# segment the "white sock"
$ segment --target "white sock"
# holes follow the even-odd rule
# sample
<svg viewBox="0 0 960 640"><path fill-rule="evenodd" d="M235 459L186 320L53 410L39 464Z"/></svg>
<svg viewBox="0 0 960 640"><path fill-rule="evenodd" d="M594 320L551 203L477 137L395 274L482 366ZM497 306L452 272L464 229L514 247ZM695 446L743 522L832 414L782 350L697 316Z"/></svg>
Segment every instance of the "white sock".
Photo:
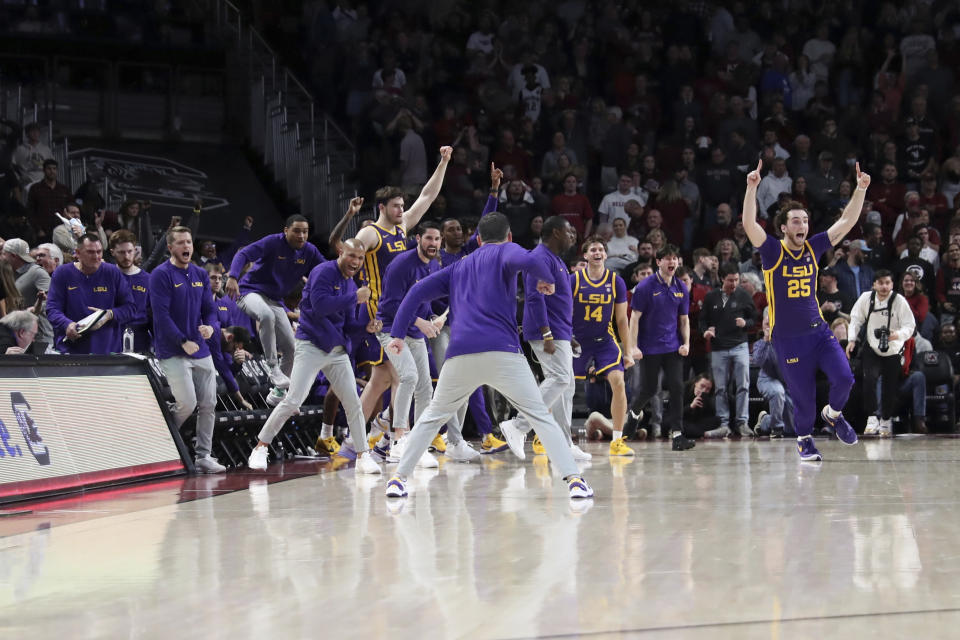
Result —
<svg viewBox="0 0 960 640"><path fill-rule="evenodd" d="M624 432L620 431L613 431L612 434L612 438L613 440L617 440L621 438Z"/></svg>
<svg viewBox="0 0 960 640"><path fill-rule="evenodd" d="M801 442L806 439L812 439L812 437L811 435L808 435L804 436L798 436L798 439L797 437L798 442Z"/></svg>
<svg viewBox="0 0 960 640"><path fill-rule="evenodd" d="M679 431L672 431L671 433L671 437L674 438L675 438L679 436L683 434Z"/></svg>
<svg viewBox="0 0 960 640"><path fill-rule="evenodd" d="M324 423L322 426L321 435L321 439L325 439L329 438L333 436L333 425L328 424Z"/></svg>
<svg viewBox="0 0 960 640"><path fill-rule="evenodd" d="M827 405L826 410L826 415L832 419L833 419L837 418L841 413L841 411L837 411L832 408L831 406Z"/></svg>

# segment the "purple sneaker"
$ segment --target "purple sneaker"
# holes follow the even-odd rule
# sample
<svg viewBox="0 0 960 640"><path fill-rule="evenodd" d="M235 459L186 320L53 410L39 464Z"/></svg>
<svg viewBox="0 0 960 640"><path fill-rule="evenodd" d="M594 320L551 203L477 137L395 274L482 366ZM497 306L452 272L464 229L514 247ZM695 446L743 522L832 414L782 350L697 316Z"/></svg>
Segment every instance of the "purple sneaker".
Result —
<svg viewBox="0 0 960 640"><path fill-rule="evenodd" d="M798 438L798 445L797 443L798 452L802 461L822 461L822 457L820 453L817 449L811 436Z"/></svg>
<svg viewBox="0 0 960 640"><path fill-rule="evenodd" d="M836 435L841 442L847 445L855 445L858 441L858 437L855 430L843 416L842 413L835 418L829 418L827 412L829 406L825 406L821 412L821 416L826 424L833 429Z"/></svg>

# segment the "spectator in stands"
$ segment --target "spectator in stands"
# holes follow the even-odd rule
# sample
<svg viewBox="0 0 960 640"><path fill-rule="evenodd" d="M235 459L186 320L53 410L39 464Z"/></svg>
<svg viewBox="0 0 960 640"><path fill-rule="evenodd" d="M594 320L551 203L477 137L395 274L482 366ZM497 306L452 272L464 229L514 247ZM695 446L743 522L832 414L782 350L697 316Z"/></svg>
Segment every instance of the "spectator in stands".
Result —
<svg viewBox="0 0 960 640"><path fill-rule="evenodd" d="M718 259L718 264L723 264L729 262L734 262L739 263L741 258L738 248L731 238L724 238L718 242L714 248L714 254Z"/></svg>
<svg viewBox="0 0 960 640"><path fill-rule="evenodd" d="M871 185L867 197L881 214L884 226L893 224L897 217L904 209L906 198L906 188L903 183L898 181L898 169L895 162L884 162L880 170L881 180Z"/></svg>
<svg viewBox="0 0 960 640"><path fill-rule="evenodd" d="M11 265L16 274L16 285L23 299L25 307L33 307L40 292L47 292L50 286L50 276L43 268L36 264L36 260L30 254L29 245L21 238L11 238L4 243L0 254L0 258Z"/></svg>
<svg viewBox="0 0 960 640"><path fill-rule="evenodd" d="M137 240L136 244L141 245L141 252L145 259L152 254L155 245L151 217L151 203L131 199L124 202L119 209L117 222L119 229L124 229L133 232Z"/></svg>
<svg viewBox="0 0 960 640"><path fill-rule="evenodd" d="M739 286L740 279L739 264L729 261L722 264L720 270L722 281L721 287L710 291L706 296L699 318L699 330L711 345L711 369L718 393L717 416L721 419L718 428L709 432L707 436L721 438L731 435L731 421L734 427L732 432L741 436L751 436L753 431L748 427L749 413L749 350L746 333L753 328L756 318L754 303L750 295ZM735 399L734 412L728 403L730 393Z"/></svg>
<svg viewBox="0 0 960 640"><path fill-rule="evenodd" d="M806 177L812 174L816 171L817 165L816 159L811 152L811 141L810 137L804 134L798 134L794 140L794 151L786 161L786 166L787 172L795 179L802 177Z"/></svg>
<svg viewBox="0 0 960 640"><path fill-rule="evenodd" d="M406 109L400 112L399 120L396 127L399 139L399 171L398 182L405 193L418 194L428 179L426 151L423 139L415 129L412 121L413 115Z"/></svg>
<svg viewBox="0 0 960 640"><path fill-rule="evenodd" d="M753 344L752 364L759 368L757 383L757 389L767 403L769 411L762 411L755 427L755 435L769 435L773 438L790 437L795 436L793 402L786 388L778 356L772 342L769 318L769 308L765 308L762 317L763 338Z"/></svg>
<svg viewBox="0 0 960 640"><path fill-rule="evenodd" d="M551 214L560 216L568 221L581 237L588 237L593 229L594 213L588 198L578 191L578 179L573 173L569 173L563 178L562 192L553 197L550 206Z"/></svg>
<svg viewBox="0 0 960 640"><path fill-rule="evenodd" d="M898 290L909 305L915 320L916 328L920 334L929 340L933 340L938 324L935 316L931 313L929 299L925 294L922 287L913 272L907 271L901 275Z"/></svg>
<svg viewBox="0 0 960 640"><path fill-rule="evenodd" d="M605 195L597 210L597 223L611 222L618 217L625 219L629 223L629 216L625 211L626 203L630 200L635 200L644 207L647 203L647 196L646 192L633 186L633 177L627 173L622 173L619 177L616 190Z"/></svg>
<svg viewBox="0 0 960 640"><path fill-rule="evenodd" d="M728 163L724 151L719 147L714 147L710 153L710 163L703 168L702 174L698 182L705 207L705 225L712 226L716 219L716 208L722 203L736 202L740 186L740 173Z"/></svg>
<svg viewBox="0 0 960 640"><path fill-rule="evenodd" d="M78 242L77 254L78 262L64 265L57 269L50 280L47 307L47 314L54 330L55 346L61 353L74 354L101 354L118 353L122 351L122 328L135 317L136 307L129 284L117 267L103 261L103 250L99 237L86 233ZM88 328L79 325L80 321L98 311L104 311L103 315Z"/></svg>
<svg viewBox="0 0 960 640"><path fill-rule="evenodd" d="M51 276L56 268L63 264L63 254L59 247L51 243L46 243L40 245L30 253L38 265Z"/></svg>
<svg viewBox="0 0 960 640"><path fill-rule="evenodd" d="M566 143L566 139L562 131L557 131L553 134L552 141L552 147L544 154L541 166L540 176L545 176L553 174L557 172L559 164L559 159L561 155L566 155L572 165L578 164L578 157L574 150L568 147Z"/></svg>
<svg viewBox="0 0 960 640"><path fill-rule="evenodd" d="M0 353L7 355L16 355L25 354L36 336L38 329L37 317L29 311L19 310L5 314L0 320Z"/></svg>
<svg viewBox="0 0 960 640"><path fill-rule="evenodd" d="M716 208L716 223L710 228L705 242L709 246L716 246L721 240L726 239L733 238L734 232L734 225L732 209L728 203L720 203Z"/></svg>
<svg viewBox="0 0 960 640"><path fill-rule="evenodd" d="M129 286L135 307L135 311L129 321L122 327L123 331L129 330L133 332L133 351L137 353L147 353L151 351L150 321L151 315L148 296L150 275L136 264L136 238L133 233L125 229L121 229L111 234L108 246L115 263Z"/></svg>
<svg viewBox="0 0 960 640"><path fill-rule="evenodd" d="M941 313L940 324L953 323L960 312L960 245L952 243L947 247L946 258L941 269L937 274L936 297Z"/></svg>
<svg viewBox="0 0 960 640"><path fill-rule="evenodd" d="M874 270L869 264L865 264L864 254L870 252L871 248L862 240L852 240L848 246L845 261L837 264L834 268L836 275L839 290L855 300L865 291L871 290L874 274Z"/></svg>
<svg viewBox="0 0 960 640"><path fill-rule="evenodd" d="M719 260L707 248L699 248L693 251L693 260L694 264L691 275L695 284L705 285L711 289L720 286L720 279L718 274L719 264Z"/></svg>
<svg viewBox="0 0 960 640"><path fill-rule="evenodd" d="M54 212L62 211L67 203L73 199L68 187L58 181L58 163L52 159L43 161L43 179L31 186L27 199L27 212L29 220L36 230L39 238L50 238L54 227L59 223Z"/></svg>
<svg viewBox="0 0 960 640"><path fill-rule="evenodd" d="M37 121L27 124L24 130L26 138L15 150L12 157L12 164L19 174L21 187L25 190L29 186L43 179L45 171L45 161L53 159L52 151L46 144L41 141L41 129Z"/></svg>
<svg viewBox="0 0 960 640"><path fill-rule="evenodd" d="M506 173L511 166L517 179L528 182L533 176L530 153L517 145L514 131L505 127L500 134L500 147L493 157L493 162Z"/></svg>
<svg viewBox="0 0 960 640"><path fill-rule="evenodd" d="M862 364L864 411L868 418L864 435L892 436L892 419L899 385L901 361L900 354L905 341L913 335L915 323L910 307L904 299L893 291L893 274L887 270L880 270L875 273L873 291L863 293L853 307L846 350L850 358L859 344ZM879 378L881 386L881 419L877 421L877 382Z"/></svg>
<svg viewBox="0 0 960 640"><path fill-rule="evenodd" d="M605 267L618 272L637 260L637 246L639 242L636 238L628 235L626 221L622 218L615 218L612 224L613 234L607 244L607 259L605 263Z"/></svg>
<svg viewBox="0 0 960 640"><path fill-rule="evenodd" d="M12 311L24 309L23 298L16 286L16 275L9 262L4 261L0 261L0 317Z"/></svg>
<svg viewBox="0 0 960 640"><path fill-rule="evenodd" d="M691 210L676 181L667 179L663 184L656 198L656 209L660 214L662 227L669 241L683 245L687 239L685 232L687 221L691 216Z"/></svg>
<svg viewBox="0 0 960 640"><path fill-rule="evenodd" d="M519 231L515 236L515 241L519 244L538 244L539 234L533 235L531 231L531 225L534 218L539 214L534 205L533 197L528 194L529 187L519 180L513 180L506 186L506 200L502 202L499 208L501 213L507 216L510 222L511 228Z"/></svg>
<svg viewBox="0 0 960 640"><path fill-rule="evenodd" d="M87 231L80 220L81 213L79 205L75 202L68 202L60 213L67 221L58 225L53 229L52 236L53 243L57 245L62 251L68 255L73 255L77 245L77 239ZM78 221L76 223L70 222L74 220Z"/></svg>
<svg viewBox="0 0 960 640"><path fill-rule="evenodd" d="M915 278L923 285L923 290L931 291L935 290L935 270L933 265L920 255L923 248L923 241L918 235L912 235L907 241L906 253L894 264L892 270L898 282L907 271L913 272Z"/></svg>
<svg viewBox="0 0 960 640"><path fill-rule="evenodd" d="M834 168L834 154L830 151L821 151L818 156L819 165L818 170L807 178L807 190L809 194L809 203L814 209L811 227L825 215L824 209L829 201L836 197L841 179L840 174Z"/></svg>
<svg viewBox="0 0 960 640"><path fill-rule="evenodd" d="M819 270L817 298L823 318L827 323L831 323L838 318L849 318L849 314L855 301L853 297L839 290L836 271L830 267Z"/></svg>
<svg viewBox="0 0 960 640"><path fill-rule="evenodd" d="M766 213L773 204L777 202L778 196L782 193L789 193L792 189L793 181L786 169L786 163L783 157L778 156L774 158L770 172L762 179L757 191L757 198L760 212Z"/></svg>

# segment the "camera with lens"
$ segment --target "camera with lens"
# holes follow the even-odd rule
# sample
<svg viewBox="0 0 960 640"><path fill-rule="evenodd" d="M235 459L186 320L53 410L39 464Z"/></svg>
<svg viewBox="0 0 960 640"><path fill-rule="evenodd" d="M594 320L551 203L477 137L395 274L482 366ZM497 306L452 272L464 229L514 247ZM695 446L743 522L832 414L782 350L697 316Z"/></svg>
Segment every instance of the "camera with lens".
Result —
<svg viewBox="0 0 960 640"><path fill-rule="evenodd" d="M890 330L886 327L875 328L874 334L878 341L878 350L885 353L889 350L889 344Z"/></svg>

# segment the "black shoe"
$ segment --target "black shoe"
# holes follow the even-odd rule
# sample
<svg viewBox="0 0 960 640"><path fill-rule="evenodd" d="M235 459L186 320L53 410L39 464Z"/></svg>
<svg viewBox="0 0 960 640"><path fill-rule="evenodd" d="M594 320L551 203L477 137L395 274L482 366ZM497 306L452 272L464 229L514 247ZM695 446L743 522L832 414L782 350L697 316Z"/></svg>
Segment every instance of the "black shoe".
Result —
<svg viewBox="0 0 960 640"><path fill-rule="evenodd" d="M782 439L784 436L784 431L782 427L773 428L770 435L770 439Z"/></svg>
<svg viewBox="0 0 960 640"><path fill-rule="evenodd" d="M627 418L624 425L624 433L638 435L640 422L642 421L644 414L642 410L638 413L636 413L632 410L628 410L627 414ZM646 430L644 430L644 436L639 439L642 439L646 437Z"/></svg>
<svg viewBox="0 0 960 640"><path fill-rule="evenodd" d="M687 438L681 434L674 436L672 442L672 450L677 451L681 451L693 448L695 444L694 440Z"/></svg>

